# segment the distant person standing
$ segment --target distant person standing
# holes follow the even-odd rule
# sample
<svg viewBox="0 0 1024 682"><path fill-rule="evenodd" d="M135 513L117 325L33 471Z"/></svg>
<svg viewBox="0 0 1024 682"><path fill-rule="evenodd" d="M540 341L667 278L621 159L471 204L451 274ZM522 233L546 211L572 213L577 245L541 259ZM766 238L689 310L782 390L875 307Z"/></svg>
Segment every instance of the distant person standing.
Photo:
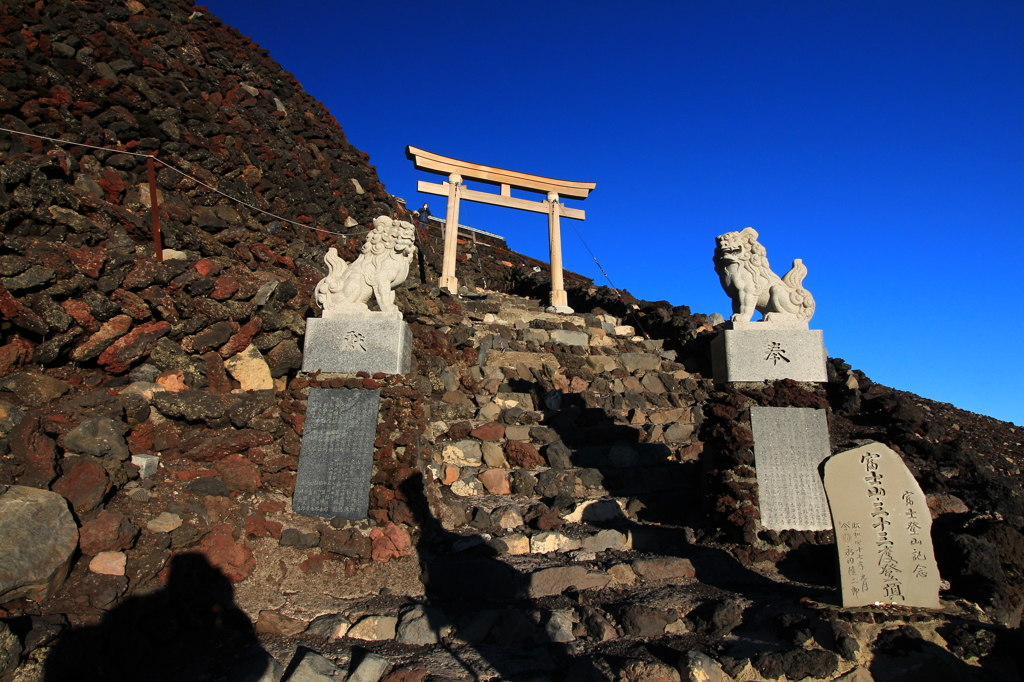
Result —
<svg viewBox="0 0 1024 682"><path fill-rule="evenodd" d="M424 203L422 207L418 213L418 219L423 226L426 227L431 214L428 204Z"/></svg>

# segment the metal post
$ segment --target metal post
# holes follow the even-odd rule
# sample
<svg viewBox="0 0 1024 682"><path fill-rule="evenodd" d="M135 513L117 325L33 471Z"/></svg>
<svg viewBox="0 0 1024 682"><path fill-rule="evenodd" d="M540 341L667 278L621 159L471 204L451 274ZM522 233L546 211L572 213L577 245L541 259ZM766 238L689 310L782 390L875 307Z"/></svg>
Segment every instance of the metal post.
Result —
<svg viewBox="0 0 1024 682"><path fill-rule="evenodd" d="M147 159L147 166L151 203L152 227L156 261L161 263L163 260L162 234L161 234L158 213L158 206L157 189L155 175L155 152L151 152Z"/></svg>

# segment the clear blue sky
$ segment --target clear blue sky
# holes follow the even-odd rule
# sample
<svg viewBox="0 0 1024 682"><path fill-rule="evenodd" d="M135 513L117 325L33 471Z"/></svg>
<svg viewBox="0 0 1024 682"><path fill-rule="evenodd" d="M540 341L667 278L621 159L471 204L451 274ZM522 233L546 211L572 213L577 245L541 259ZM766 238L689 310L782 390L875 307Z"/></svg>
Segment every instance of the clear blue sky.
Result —
<svg viewBox="0 0 1024 682"><path fill-rule="evenodd" d="M426 201L442 216L445 199L416 193L417 179L440 181L440 176L415 171L403 152L407 144L463 160L564 179L599 183L588 200L566 203L587 210L586 222L562 221L566 268L603 280L569 223L574 223L617 285L642 298L687 305L696 313L730 312L711 263L715 235L751 225L759 231L774 270L783 275L796 257L810 269L805 284L819 303L812 327L823 329L828 350L881 383L1024 425L1024 3L1016 1L698 2L377 2L212 0L209 9L259 43L335 115L354 145L369 154L388 190L416 207ZM504 235L515 250L546 260L545 216L464 202L460 222Z"/></svg>

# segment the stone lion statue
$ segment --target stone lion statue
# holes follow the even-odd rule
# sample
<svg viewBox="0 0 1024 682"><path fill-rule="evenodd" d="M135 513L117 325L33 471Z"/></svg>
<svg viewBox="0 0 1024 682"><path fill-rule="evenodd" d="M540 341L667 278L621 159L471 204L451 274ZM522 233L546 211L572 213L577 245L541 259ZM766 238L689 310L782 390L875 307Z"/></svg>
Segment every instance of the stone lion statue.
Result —
<svg viewBox="0 0 1024 682"><path fill-rule="evenodd" d="M723 287L732 300L733 313L731 320L735 322L749 322L755 310L762 313L764 321L768 323L807 323L814 314L815 303L810 293L802 287L802 282L808 271L800 259L794 260L791 270L781 279L771 271L764 247L757 240L759 235L751 226L740 231L727 232L716 238L717 246L714 257L715 268Z"/></svg>
<svg viewBox="0 0 1024 682"><path fill-rule="evenodd" d="M368 302L372 296L376 299L380 311L402 315L394 303L395 294L393 290L407 278L412 260L416 252L414 225L405 221L398 221L386 216L381 216L373 220L374 228L369 233L357 259L350 264L338 256L336 248L329 249L324 259L328 267L328 275L317 284L314 294L315 299L322 309L324 318L336 318L362 315L369 312Z"/></svg>

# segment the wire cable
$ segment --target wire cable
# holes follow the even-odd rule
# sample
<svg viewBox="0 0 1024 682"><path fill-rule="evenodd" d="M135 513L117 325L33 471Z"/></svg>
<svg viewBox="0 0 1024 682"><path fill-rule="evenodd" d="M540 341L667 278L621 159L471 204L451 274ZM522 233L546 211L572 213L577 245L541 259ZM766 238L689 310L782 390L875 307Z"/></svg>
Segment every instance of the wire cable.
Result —
<svg viewBox="0 0 1024 682"><path fill-rule="evenodd" d="M276 219L306 229L344 237L352 237L367 234L370 230L354 233L341 233L305 224L276 215L226 193L204 182L184 171L158 158L154 155L120 149L115 149L57 139L32 133L27 133L0 127L0 131L42 139L57 143L131 155L144 158L151 158L165 167L237 203Z"/></svg>
<svg viewBox="0 0 1024 682"><path fill-rule="evenodd" d="M621 291L616 288L609 276L574 224L570 223L574 231L589 253L602 274L609 283L610 287L615 293L630 312L630 315L636 323L641 332L645 338L650 339L650 335L645 330L636 313L636 306L628 303L623 298Z"/></svg>

